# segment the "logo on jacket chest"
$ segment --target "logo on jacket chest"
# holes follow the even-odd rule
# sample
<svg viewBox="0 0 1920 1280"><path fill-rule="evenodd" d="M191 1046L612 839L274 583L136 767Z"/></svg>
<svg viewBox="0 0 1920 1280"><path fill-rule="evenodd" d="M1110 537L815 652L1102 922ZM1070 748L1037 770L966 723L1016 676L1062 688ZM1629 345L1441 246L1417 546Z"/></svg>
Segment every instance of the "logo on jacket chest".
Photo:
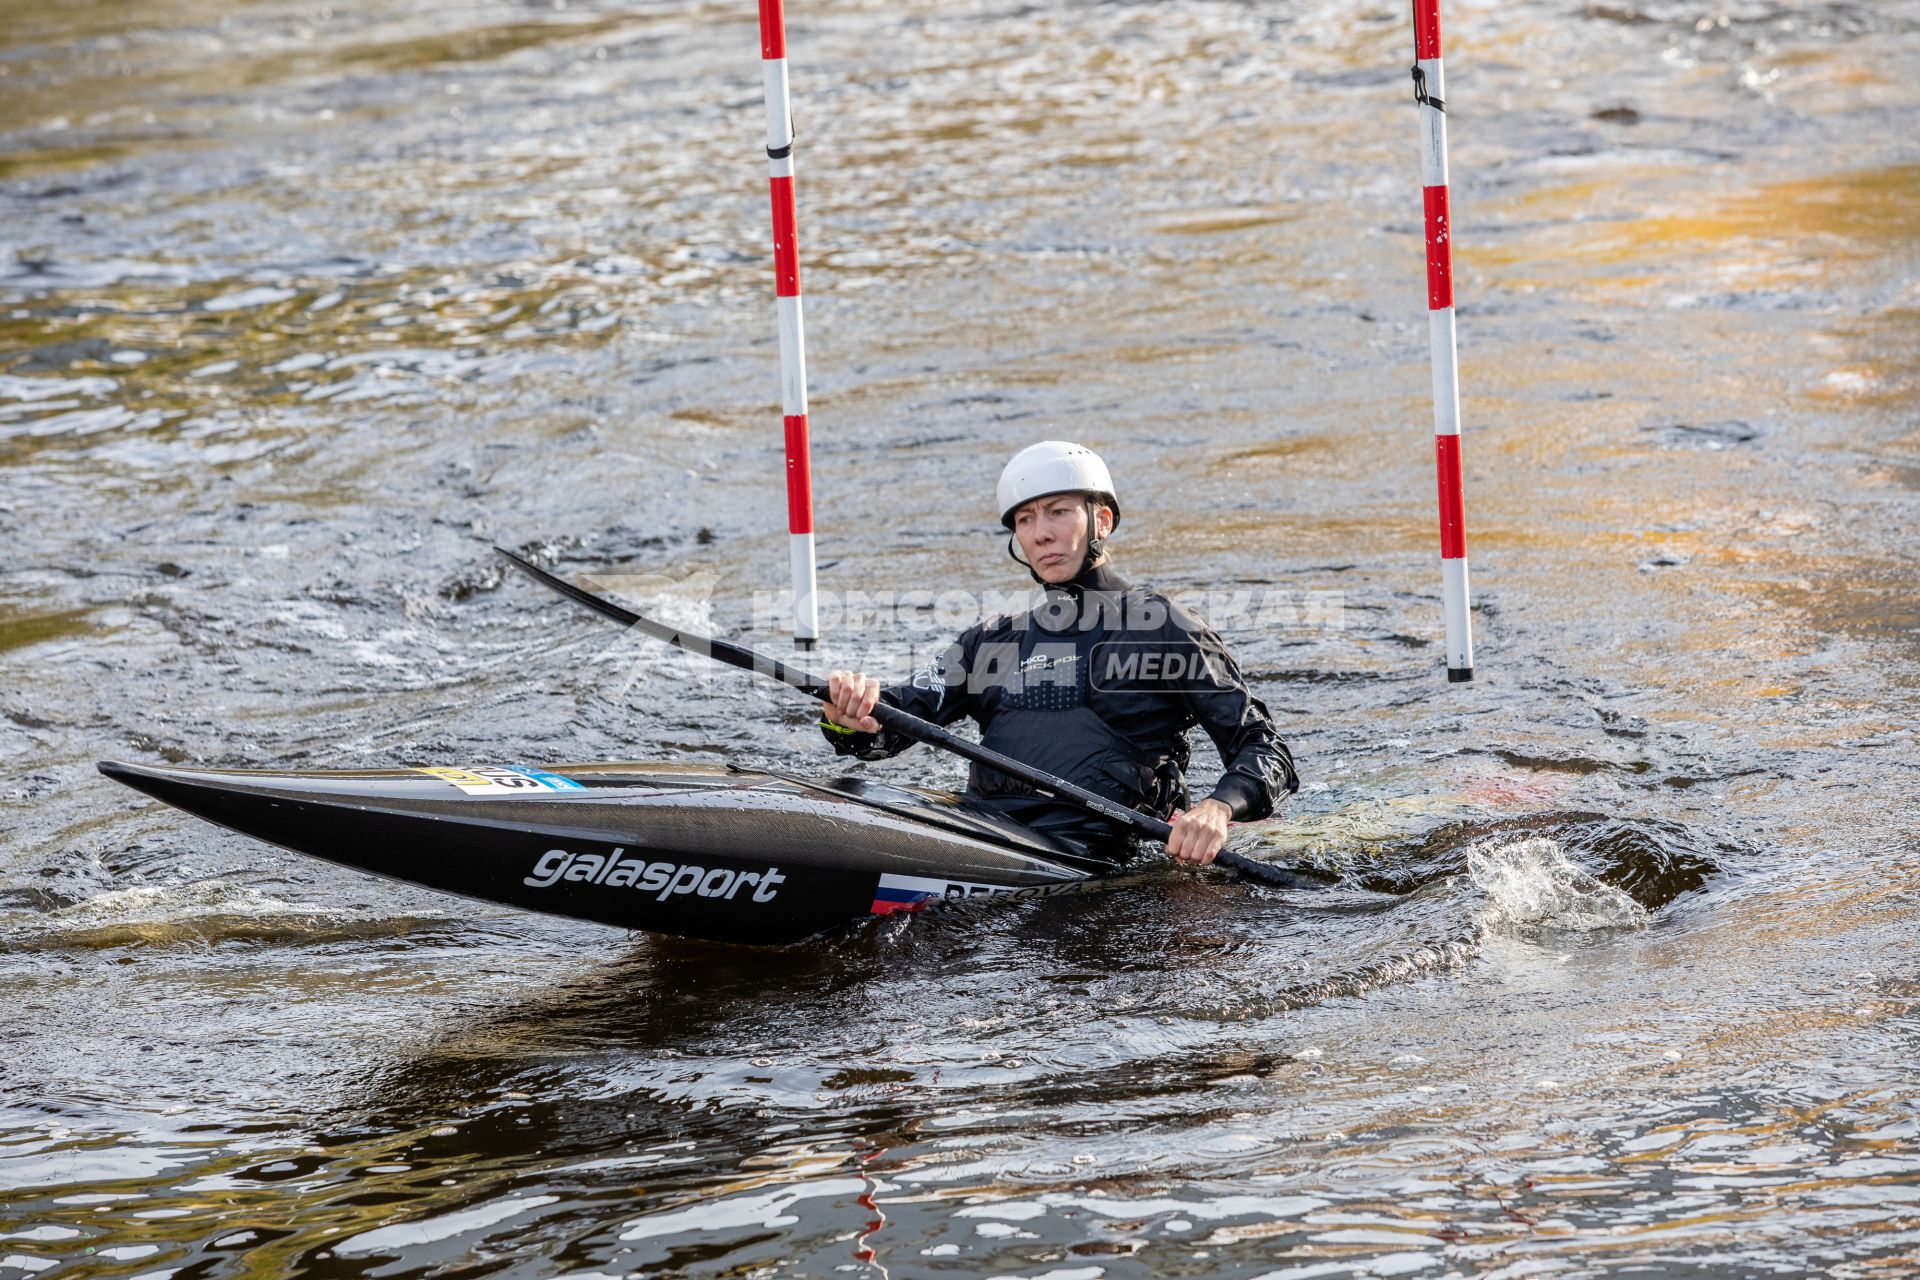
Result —
<svg viewBox="0 0 1920 1280"><path fill-rule="evenodd" d="M971 676L975 691L989 706L1043 710L1062 710L1083 705L1085 664L1077 647L1069 643L1039 643L1024 655L1017 643L981 645Z"/></svg>

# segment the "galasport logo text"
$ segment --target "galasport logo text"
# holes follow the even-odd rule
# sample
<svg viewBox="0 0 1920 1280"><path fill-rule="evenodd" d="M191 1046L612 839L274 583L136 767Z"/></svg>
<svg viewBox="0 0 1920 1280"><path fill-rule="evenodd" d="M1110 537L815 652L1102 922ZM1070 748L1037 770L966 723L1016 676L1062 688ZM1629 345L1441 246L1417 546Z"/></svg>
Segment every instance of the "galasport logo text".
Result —
<svg viewBox="0 0 1920 1280"><path fill-rule="evenodd" d="M712 899L732 899L751 887L750 900L763 903L773 900L786 877L773 866L762 872L735 872L727 869L623 857L623 846L606 855L552 849L543 854L523 883L544 889L564 880L656 893L656 902L675 896L691 895Z"/></svg>

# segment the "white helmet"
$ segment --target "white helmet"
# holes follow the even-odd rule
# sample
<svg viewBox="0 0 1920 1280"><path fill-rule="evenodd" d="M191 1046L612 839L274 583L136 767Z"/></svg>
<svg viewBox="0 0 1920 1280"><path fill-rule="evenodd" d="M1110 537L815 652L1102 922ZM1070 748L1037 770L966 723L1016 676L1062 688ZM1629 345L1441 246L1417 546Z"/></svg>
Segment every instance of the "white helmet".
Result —
<svg viewBox="0 0 1920 1280"><path fill-rule="evenodd" d="M1042 441L1020 451L1005 465L996 489L1002 524L1011 530L1014 509L1036 498L1063 492L1082 492L1097 495L1112 509L1116 527L1120 514L1109 470L1097 455L1080 444L1062 441Z"/></svg>

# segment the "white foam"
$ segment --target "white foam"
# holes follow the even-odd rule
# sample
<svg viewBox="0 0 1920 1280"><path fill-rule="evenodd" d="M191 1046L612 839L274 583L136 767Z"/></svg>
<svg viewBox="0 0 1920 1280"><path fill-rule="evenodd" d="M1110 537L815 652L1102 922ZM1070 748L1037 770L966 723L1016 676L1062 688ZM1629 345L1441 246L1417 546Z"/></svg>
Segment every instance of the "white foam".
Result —
<svg viewBox="0 0 1920 1280"><path fill-rule="evenodd" d="M140 885L106 891L48 914L49 921L64 929L109 925L166 924L195 920L212 915L233 915L262 919L311 916L323 910L318 904L292 903L254 886L233 884L216 878L194 882Z"/></svg>
<svg viewBox="0 0 1920 1280"><path fill-rule="evenodd" d="M1629 895L1574 865L1557 843L1541 836L1512 842L1478 844L1467 850L1470 879L1489 897L1488 923L1497 928L1551 928L1581 931L1645 926L1650 914Z"/></svg>
<svg viewBox="0 0 1920 1280"><path fill-rule="evenodd" d="M72 905L8 924L35 934L38 945L120 946L135 942L158 945L235 937L277 938L291 942L328 937L365 928L386 929L392 917L364 908L345 911L319 903L291 900L252 885L213 878L195 881L173 881L105 890Z"/></svg>

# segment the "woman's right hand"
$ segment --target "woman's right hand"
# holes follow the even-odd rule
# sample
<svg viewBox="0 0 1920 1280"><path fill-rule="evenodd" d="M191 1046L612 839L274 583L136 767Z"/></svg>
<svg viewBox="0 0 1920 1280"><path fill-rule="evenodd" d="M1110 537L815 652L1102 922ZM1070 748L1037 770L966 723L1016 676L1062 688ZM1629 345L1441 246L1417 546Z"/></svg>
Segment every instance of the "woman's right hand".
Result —
<svg viewBox="0 0 1920 1280"><path fill-rule="evenodd" d="M829 673L829 699L824 714L829 721L842 727L869 733L881 732L882 725L870 714L879 699L880 687L878 680L860 673L837 670Z"/></svg>

